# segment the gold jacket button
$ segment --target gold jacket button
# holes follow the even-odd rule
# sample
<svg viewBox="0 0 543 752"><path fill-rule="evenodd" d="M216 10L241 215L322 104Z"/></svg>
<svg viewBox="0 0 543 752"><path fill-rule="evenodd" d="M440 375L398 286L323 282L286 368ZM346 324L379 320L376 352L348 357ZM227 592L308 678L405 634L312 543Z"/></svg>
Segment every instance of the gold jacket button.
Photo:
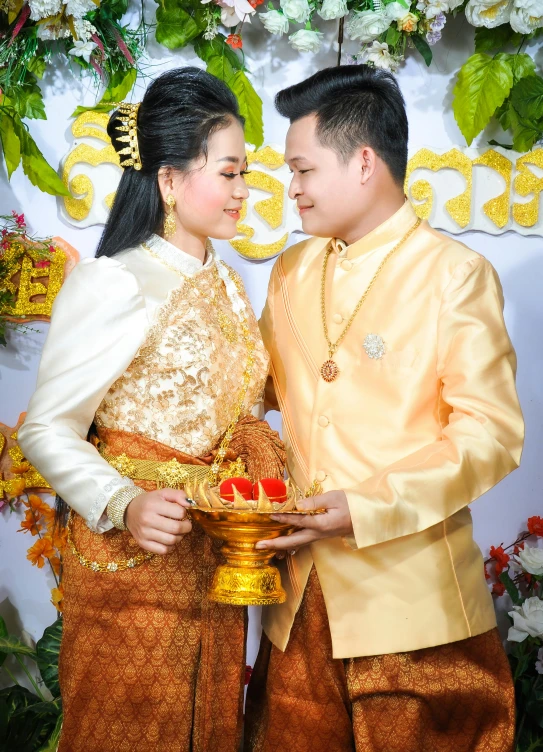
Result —
<svg viewBox="0 0 543 752"><path fill-rule="evenodd" d="M318 424L322 427L326 427L328 426L330 422L328 418L325 416L320 416L318 420Z"/></svg>
<svg viewBox="0 0 543 752"><path fill-rule="evenodd" d="M325 472L321 470L318 470L316 474L316 480L319 482L323 482L325 479L327 477Z"/></svg>
<svg viewBox="0 0 543 752"><path fill-rule="evenodd" d="M345 259L341 261L341 268L345 271L349 271L353 268L353 264L350 260L346 259Z"/></svg>
<svg viewBox="0 0 543 752"><path fill-rule="evenodd" d="M334 323L339 324L341 324L343 321L343 317L341 314L337 313L333 315L333 319Z"/></svg>

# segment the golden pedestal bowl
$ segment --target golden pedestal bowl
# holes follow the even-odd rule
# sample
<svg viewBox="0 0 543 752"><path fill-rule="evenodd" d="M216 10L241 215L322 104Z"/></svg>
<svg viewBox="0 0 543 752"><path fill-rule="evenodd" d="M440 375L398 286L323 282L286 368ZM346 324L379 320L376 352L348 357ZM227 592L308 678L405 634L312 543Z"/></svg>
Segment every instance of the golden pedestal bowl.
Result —
<svg viewBox="0 0 543 752"><path fill-rule="evenodd" d="M271 605L286 602L286 593L282 586L279 570L269 563L276 552L268 549L256 549L255 544L261 540L267 540L291 533L296 527L270 519L272 514L316 514L295 509L296 491L290 488L287 503L277 504L269 501L262 489L259 500L247 502L237 493L232 504L220 498L217 488L211 488L205 480L202 484L184 487L188 495L198 505L190 509L190 517L200 525L207 534L216 539L224 541L221 551L227 562L217 567L208 594L209 599L216 602L243 606L250 605Z"/></svg>

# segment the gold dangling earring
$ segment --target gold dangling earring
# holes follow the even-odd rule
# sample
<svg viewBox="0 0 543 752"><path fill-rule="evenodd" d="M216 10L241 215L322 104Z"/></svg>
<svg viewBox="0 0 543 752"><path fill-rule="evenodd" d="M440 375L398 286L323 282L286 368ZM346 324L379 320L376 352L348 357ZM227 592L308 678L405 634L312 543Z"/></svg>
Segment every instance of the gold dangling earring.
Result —
<svg viewBox="0 0 543 752"><path fill-rule="evenodd" d="M166 214L164 222L164 237L167 238L171 237L175 234L176 230L176 220L175 216L174 209L176 202L174 197L170 194L166 199L166 203L169 208Z"/></svg>

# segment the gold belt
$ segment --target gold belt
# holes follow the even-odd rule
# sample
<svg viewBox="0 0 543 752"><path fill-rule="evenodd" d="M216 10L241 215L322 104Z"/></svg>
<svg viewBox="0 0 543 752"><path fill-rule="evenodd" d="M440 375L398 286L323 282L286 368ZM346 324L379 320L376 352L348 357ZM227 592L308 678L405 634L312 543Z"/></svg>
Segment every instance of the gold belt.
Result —
<svg viewBox="0 0 543 752"><path fill-rule="evenodd" d="M156 483L158 488L182 488L187 481L200 482L209 477L211 468L206 465L195 465L181 463L174 458L168 461L146 460L131 458L124 453L120 455L112 455L104 448L99 445L98 450L102 457L123 476L135 480L148 481Z"/></svg>

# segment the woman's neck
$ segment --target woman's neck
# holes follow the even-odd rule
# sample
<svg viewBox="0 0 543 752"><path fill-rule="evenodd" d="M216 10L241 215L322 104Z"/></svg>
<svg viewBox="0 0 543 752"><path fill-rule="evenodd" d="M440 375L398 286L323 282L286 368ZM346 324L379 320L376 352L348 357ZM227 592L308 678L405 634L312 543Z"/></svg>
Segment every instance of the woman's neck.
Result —
<svg viewBox="0 0 543 752"><path fill-rule="evenodd" d="M197 236L187 232L182 228L178 226L174 235L166 239L170 243L182 251L204 263L206 258L206 251L207 237Z"/></svg>

